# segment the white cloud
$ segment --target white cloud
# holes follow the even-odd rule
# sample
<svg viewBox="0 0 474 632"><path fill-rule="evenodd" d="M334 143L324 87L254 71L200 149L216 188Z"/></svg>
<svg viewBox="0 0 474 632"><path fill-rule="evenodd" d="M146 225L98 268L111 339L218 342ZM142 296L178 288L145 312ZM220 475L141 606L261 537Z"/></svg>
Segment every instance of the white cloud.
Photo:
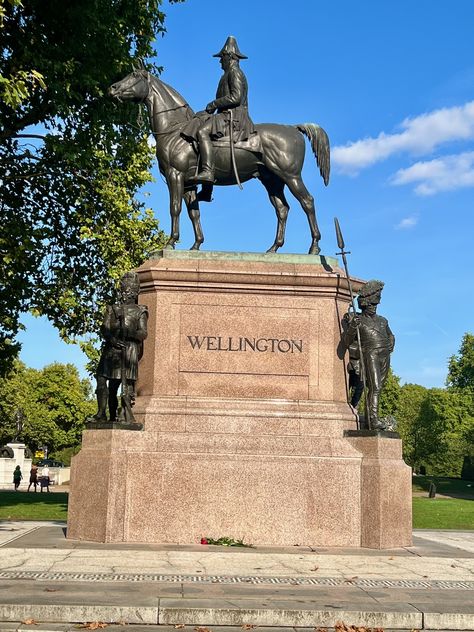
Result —
<svg viewBox="0 0 474 632"><path fill-rule="evenodd" d="M416 184L415 192L424 196L432 195L439 192L474 186L474 152L466 152L456 155L450 155L428 161L420 161L405 169L401 169L396 173L392 179L392 184L397 185Z"/></svg>
<svg viewBox="0 0 474 632"><path fill-rule="evenodd" d="M362 169L381 161L394 154L406 151L415 154L427 154L443 143L459 140L466 140L474 138L474 100L461 106L441 109L412 118L407 118L400 124L401 132L392 134L381 133L375 138L368 138L350 143L344 146L337 146L332 151L332 162L340 171L351 174L355 174Z"/></svg>
<svg viewBox="0 0 474 632"><path fill-rule="evenodd" d="M414 227L418 222L418 218L414 216L413 216L402 219L395 227L395 228L400 229L409 229Z"/></svg>

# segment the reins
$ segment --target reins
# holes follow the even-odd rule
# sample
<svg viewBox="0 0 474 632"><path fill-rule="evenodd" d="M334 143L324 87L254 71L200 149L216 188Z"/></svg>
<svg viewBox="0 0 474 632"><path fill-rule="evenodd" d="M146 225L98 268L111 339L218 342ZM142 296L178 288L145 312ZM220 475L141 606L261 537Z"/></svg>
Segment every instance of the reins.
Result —
<svg viewBox="0 0 474 632"><path fill-rule="evenodd" d="M152 128L152 132L154 136L158 136L165 135L172 133L177 128L184 125L188 121L178 121L171 125L166 131L162 132L155 132ZM153 111L153 115L160 115L169 112L175 111L180 109L185 108L191 109L187 102L183 104L179 105L165 109L154 112ZM140 103L144 103L149 97L151 92L155 91L155 88L152 84L152 79L151 75L147 71L147 84L148 90L146 94Z"/></svg>

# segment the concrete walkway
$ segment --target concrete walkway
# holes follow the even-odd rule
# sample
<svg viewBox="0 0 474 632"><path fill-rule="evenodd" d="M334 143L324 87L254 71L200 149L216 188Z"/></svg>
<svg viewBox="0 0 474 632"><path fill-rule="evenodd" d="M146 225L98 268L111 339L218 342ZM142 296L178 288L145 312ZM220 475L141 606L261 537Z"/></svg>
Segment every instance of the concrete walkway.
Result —
<svg viewBox="0 0 474 632"><path fill-rule="evenodd" d="M279 548L243 548L131 544L102 544L66 540L64 523L0 522L0 630L30 629L51 630L69 630L73 623L98 622L127 623L129 631L161 625L180 630L182 625L192 631L195 626L212 626L212 632L219 632L219 626L248 630L253 627L292 628L333 627L338 621L357 626L415 630L474 630L474 532L415 531L413 547L381 552L367 549L327 549L303 547ZM19 625L29 619L41 624Z"/></svg>

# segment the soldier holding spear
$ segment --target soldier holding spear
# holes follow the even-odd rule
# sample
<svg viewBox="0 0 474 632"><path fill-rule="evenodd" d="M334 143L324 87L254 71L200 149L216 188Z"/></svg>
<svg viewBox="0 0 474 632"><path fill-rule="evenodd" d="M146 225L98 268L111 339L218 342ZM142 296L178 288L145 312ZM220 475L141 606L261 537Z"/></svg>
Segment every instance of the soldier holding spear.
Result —
<svg viewBox="0 0 474 632"><path fill-rule="evenodd" d="M352 311L349 315L348 326L342 337L346 349L357 340L360 358L361 378L364 384L366 393L365 402L366 419L368 428L374 430L387 430L387 424L379 418L378 411L380 394L386 380L390 366L390 355L394 348L395 338L389 327L387 319L376 314L377 307L380 302L384 283L376 280L368 281L358 292L358 303L361 313L357 313L354 306L354 298L347 263L345 247L338 221L335 218L337 241L342 255L351 297Z"/></svg>

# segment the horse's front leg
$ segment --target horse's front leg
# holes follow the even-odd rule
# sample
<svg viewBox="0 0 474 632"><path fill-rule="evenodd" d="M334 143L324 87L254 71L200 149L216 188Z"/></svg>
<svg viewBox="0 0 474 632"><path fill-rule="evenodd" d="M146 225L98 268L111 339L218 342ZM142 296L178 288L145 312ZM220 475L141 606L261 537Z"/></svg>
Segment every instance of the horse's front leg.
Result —
<svg viewBox="0 0 474 632"><path fill-rule="evenodd" d="M174 168L170 168L166 174L166 178L168 186L170 198L171 231L170 237L165 247L166 248L174 248L177 241L179 241L179 218L181 210L184 191L184 178L183 174Z"/></svg>
<svg viewBox="0 0 474 632"><path fill-rule="evenodd" d="M203 242L204 240L200 219L200 213L196 190L192 189L184 193L184 198L187 208L188 214L191 220L193 226L195 241L190 250L198 250Z"/></svg>

